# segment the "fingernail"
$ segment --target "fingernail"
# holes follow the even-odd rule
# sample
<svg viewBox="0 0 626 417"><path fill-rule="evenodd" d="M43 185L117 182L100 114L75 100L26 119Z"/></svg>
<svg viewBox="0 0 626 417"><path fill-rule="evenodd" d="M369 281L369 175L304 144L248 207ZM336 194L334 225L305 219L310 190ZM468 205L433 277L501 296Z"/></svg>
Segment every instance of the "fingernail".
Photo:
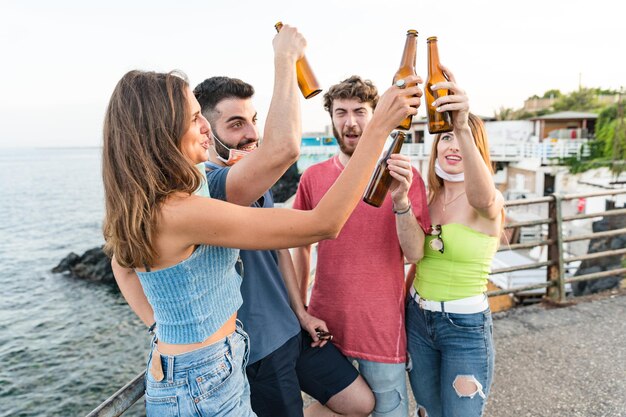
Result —
<svg viewBox="0 0 626 417"><path fill-rule="evenodd" d="M432 102L432 106L435 107L436 107L438 103L436 99L435 101Z"/></svg>

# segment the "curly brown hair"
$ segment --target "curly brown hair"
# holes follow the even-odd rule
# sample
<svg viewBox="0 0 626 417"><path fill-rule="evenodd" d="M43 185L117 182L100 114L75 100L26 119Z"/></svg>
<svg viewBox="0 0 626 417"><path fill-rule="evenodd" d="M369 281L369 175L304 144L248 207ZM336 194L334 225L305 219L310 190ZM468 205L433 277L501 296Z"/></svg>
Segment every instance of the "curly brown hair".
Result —
<svg viewBox="0 0 626 417"><path fill-rule="evenodd" d="M354 75L330 87L324 95L324 109L332 115L332 105L334 100L339 99L351 99L356 98L362 103L369 103L374 110L376 106L379 98L377 89L370 80L363 80L360 76Z"/></svg>

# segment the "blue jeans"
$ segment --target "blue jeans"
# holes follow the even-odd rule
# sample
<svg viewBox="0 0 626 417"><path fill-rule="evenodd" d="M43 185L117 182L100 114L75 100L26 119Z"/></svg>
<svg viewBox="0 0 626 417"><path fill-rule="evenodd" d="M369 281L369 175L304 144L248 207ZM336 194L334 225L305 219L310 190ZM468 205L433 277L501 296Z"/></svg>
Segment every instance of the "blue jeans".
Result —
<svg viewBox="0 0 626 417"><path fill-rule="evenodd" d="M435 312L421 309L410 296L407 302L406 317L407 342L412 365L408 375L418 408L423 408L429 417L478 417L482 415L493 377L495 353L493 345L493 328L490 310L472 314L458 314L443 312Z"/></svg>
<svg viewBox="0 0 626 417"><path fill-rule="evenodd" d="M250 392L245 370L249 352L249 343L247 335L238 325L236 331L220 341L200 349L177 355L158 355L153 349L148 362L148 371L146 375L146 417L221 416L255 416L250 405ZM161 359L164 378L160 381L156 381L150 370L151 361Z"/></svg>
<svg viewBox="0 0 626 417"><path fill-rule="evenodd" d="M375 400L375 407L371 415L373 417L408 417L408 402L406 380L406 363L401 363L397 364L393 363L387 363L375 362L357 358L349 357L348 359L357 363L360 374L368 384L374 394Z"/></svg>

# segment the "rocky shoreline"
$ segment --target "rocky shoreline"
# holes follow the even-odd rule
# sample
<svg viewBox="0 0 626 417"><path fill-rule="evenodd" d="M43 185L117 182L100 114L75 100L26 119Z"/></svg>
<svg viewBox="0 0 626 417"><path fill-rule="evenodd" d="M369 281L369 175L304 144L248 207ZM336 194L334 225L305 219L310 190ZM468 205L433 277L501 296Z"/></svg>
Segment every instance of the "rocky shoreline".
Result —
<svg viewBox="0 0 626 417"><path fill-rule="evenodd" d="M116 286L112 271L109 257L103 252L102 247L97 247L89 250L80 256L73 252L67 255L57 266L52 269L52 273L67 273L77 278L89 281L110 284Z"/></svg>

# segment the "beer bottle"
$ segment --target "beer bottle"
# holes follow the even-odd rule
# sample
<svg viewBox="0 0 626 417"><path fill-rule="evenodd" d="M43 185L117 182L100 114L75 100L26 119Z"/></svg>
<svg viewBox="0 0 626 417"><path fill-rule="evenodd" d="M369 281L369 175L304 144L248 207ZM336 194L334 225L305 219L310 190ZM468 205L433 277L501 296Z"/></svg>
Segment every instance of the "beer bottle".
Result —
<svg viewBox="0 0 626 417"><path fill-rule="evenodd" d="M304 56L296 62L296 69L298 86L306 100L307 99L314 97L322 91L316 78L305 56ZM276 31L279 32L283 25L280 21L275 24Z"/></svg>
<svg viewBox="0 0 626 417"><path fill-rule="evenodd" d="M400 131L394 131L391 135L394 140L383 157L378 162L363 197L363 201L375 207L380 207L384 201L392 181L393 180L387 167L387 161L391 154L399 153L406 136L404 132Z"/></svg>
<svg viewBox="0 0 626 417"><path fill-rule="evenodd" d="M402 56L400 67L394 76L393 83L400 79L406 78L407 76L416 75L415 64L416 66L416 52L418 31L412 29L407 31L406 40ZM410 115L400 123L397 129L409 130L412 122L412 115ZM415 86L414 82L406 87Z"/></svg>
<svg viewBox="0 0 626 417"><path fill-rule="evenodd" d="M428 119L428 129L431 134L449 132L453 130L452 117L450 111L441 112L437 112L435 108L432 104L437 98L449 95L449 91L443 89L432 91L431 86L438 83L448 81L440 68L440 64L437 43L437 36L427 38L428 50L428 76L425 89Z"/></svg>

